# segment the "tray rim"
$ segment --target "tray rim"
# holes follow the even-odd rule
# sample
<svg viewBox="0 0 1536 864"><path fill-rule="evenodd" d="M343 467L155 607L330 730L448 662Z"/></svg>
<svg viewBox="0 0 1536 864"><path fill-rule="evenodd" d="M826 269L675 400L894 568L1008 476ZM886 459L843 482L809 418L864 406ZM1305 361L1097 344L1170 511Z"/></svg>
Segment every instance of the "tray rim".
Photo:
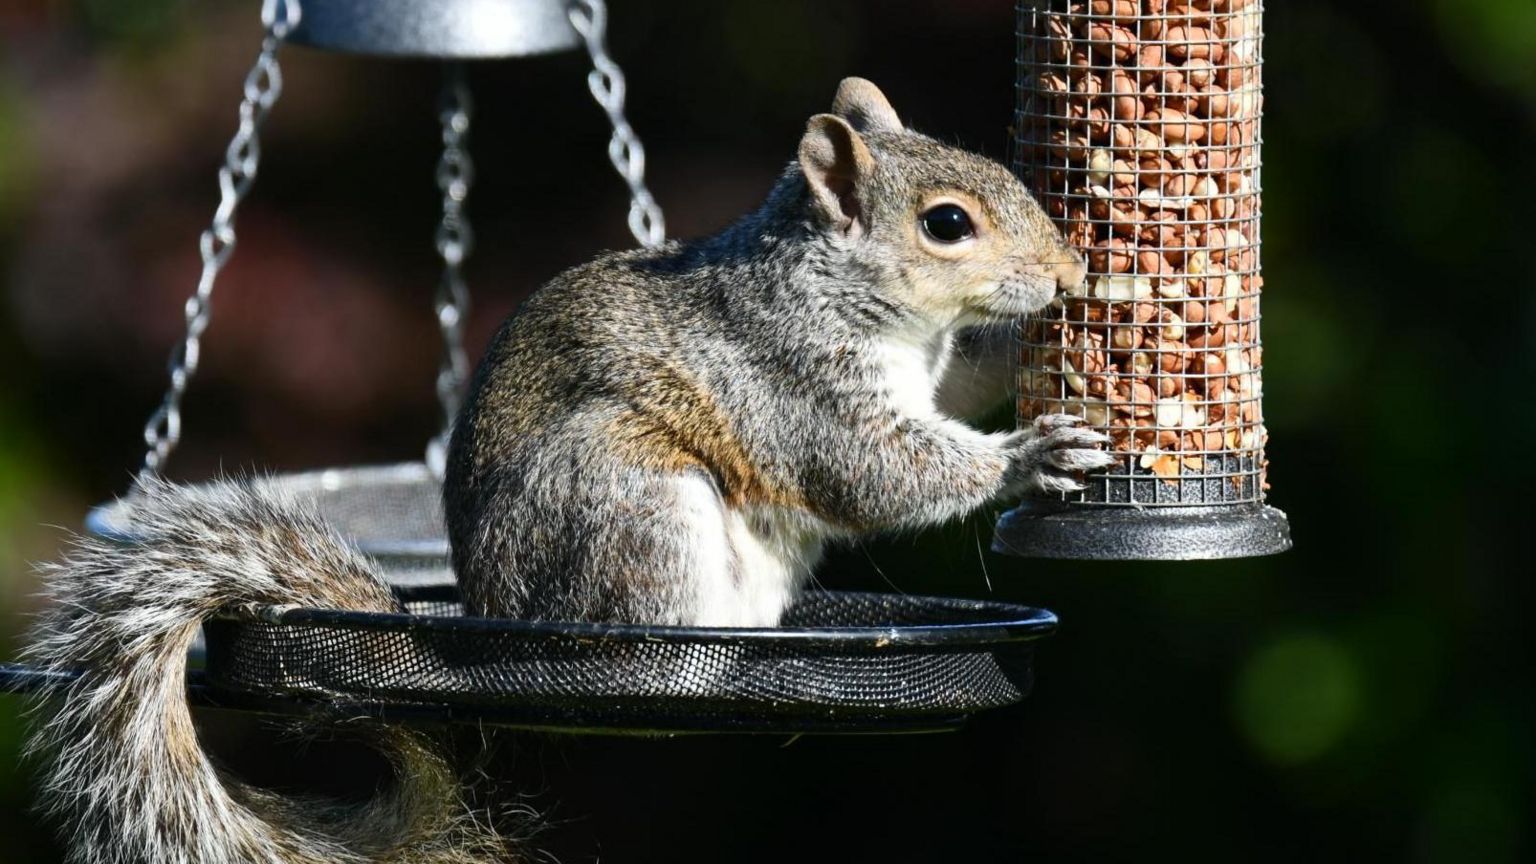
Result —
<svg viewBox="0 0 1536 864"><path fill-rule="evenodd" d="M1058 629L1060 619L1048 609L994 601L924 595L897 595L951 609L991 613L1006 617L978 622L884 626L732 628L546 621L465 616L426 615L407 612L365 612L307 607L265 606L215 613L213 620L243 624L255 623L380 632L427 631L508 635L533 640L571 639L607 642L669 642L679 644L723 644L747 646L791 646L802 649L819 647L867 651L928 649L981 650L988 646L1033 641L1048 637ZM429 585L395 590L405 602L456 602L456 586ZM829 591L819 593L852 599L890 596L879 592Z"/></svg>
<svg viewBox="0 0 1536 864"><path fill-rule="evenodd" d="M995 705L893 711L872 706L819 705L810 711L771 712L735 717L712 710L659 712L646 702L669 699L651 696L599 710L565 703L434 700L414 696L370 698L367 688L249 687L217 679L211 666L188 671L188 701L199 707L278 715L372 720L410 725L477 725L564 734L672 736L713 734L878 735L954 731L979 712L1016 705L1032 690L1034 642L1053 633L1059 622L1050 610L993 601L919 595L901 595L949 608L1011 615L1010 621L889 627L699 628L533 621L265 606L223 610L204 620L215 628L269 625L395 632L430 630L508 634L524 640L564 640L593 645L626 642L704 643L783 648L849 657L896 653L1016 655L1022 669L1017 698ZM81 670L52 670L7 663L0 665L0 691L44 694L65 689L78 680ZM440 602L458 599L454 586L432 585L396 590L402 598ZM853 599L889 597L885 592L823 592Z"/></svg>

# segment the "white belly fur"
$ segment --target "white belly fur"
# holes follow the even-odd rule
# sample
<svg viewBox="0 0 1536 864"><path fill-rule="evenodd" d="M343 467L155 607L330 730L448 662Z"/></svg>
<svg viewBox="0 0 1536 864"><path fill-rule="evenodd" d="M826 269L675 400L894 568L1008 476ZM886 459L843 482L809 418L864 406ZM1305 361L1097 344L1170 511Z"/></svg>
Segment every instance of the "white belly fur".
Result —
<svg viewBox="0 0 1536 864"><path fill-rule="evenodd" d="M746 627L776 627L784 610L807 581L826 541L839 532L804 513L772 508L738 510L726 507L712 484L701 476L685 476L676 479L688 539L693 608L681 617L692 626ZM951 352L948 333L917 332L891 335L876 346L885 389L897 409L906 416L928 418L936 416L935 391Z"/></svg>
<svg viewBox="0 0 1536 864"><path fill-rule="evenodd" d="M820 555L825 535L803 515L767 510L748 511L726 508L710 482L701 476L677 477L690 550L690 572L685 576L693 582L693 608L683 622L692 626L733 627L776 627L783 612L805 583Z"/></svg>

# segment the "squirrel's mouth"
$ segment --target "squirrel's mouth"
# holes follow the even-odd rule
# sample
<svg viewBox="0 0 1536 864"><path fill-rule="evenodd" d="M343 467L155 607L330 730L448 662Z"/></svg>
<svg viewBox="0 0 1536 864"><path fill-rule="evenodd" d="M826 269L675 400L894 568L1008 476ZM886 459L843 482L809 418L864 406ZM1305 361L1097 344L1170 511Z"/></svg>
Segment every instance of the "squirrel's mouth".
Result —
<svg viewBox="0 0 1536 864"><path fill-rule="evenodd" d="M987 318L1014 318L1034 313L1046 307L1057 295L1057 283L1054 278L1022 274L1016 277L1001 280L990 290L982 294L971 306L973 312Z"/></svg>

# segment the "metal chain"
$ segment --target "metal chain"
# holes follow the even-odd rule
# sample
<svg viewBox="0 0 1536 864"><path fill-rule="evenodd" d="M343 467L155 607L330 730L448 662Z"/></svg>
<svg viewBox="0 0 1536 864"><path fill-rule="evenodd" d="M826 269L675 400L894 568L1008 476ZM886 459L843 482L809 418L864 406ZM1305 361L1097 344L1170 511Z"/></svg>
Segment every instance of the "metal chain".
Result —
<svg viewBox="0 0 1536 864"><path fill-rule="evenodd" d="M218 172L221 198L209 228L202 233L199 243L203 266L195 291L185 304L186 335L173 351L169 363L170 384L161 404L144 425L145 455L140 476L157 476L181 439L181 402L200 361L201 338L210 321L212 293L217 277L232 255L236 241L234 224L237 208L254 183L260 160L259 131L282 91L282 78L275 52L300 18L299 0L265 0L262 13L265 33L259 55L245 78L239 126L226 151L225 163ZM436 174L444 205L435 243L445 265L435 304L445 350L436 383L444 420L443 429L428 446L428 463L441 475L451 425L457 413L469 367L462 339L469 298L460 268L472 245L472 235L462 207L472 180L472 163L465 147L472 103L459 66L451 67L441 112L444 149ZM639 243L650 248L661 244L665 235L663 214L644 182L645 149L624 115L625 77L605 48L607 13L605 0L572 0L568 14L573 26L583 38L594 67L587 78L593 97L608 116L613 131L608 150L610 161L630 190L629 229Z"/></svg>
<svg viewBox="0 0 1536 864"><path fill-rule="evenodd" d="M570 22L584 40L593 65L588 77L589 88L595 100L608 116L613 131L608 150L610 161L630 190L629 228L641 246L656 247L665 240L664 215L646 186L644 178L645 158L643 146L624 115L625 79L622 70L606 51L607 10L605 0L571 0L568 11Z"/></svg>
<svg viewBox="0 0 1536 864"><path fill-rule="evenodd" d="M218 173L220 200L209 227L199 237L202 271L193 293L184 306L186 330L183 340L173 349L169 362L170 383L161 403L146 423L143 434L147 449L139 475L143 479L158 475L181 438L181 402L190 381L199 366L201 338L210 321L212 292L218 275L231 257L236 243L234 223L236 210L255 182L260 159L259 131L282 90L282 77L275 55L279 45L300 19L297 0L265 0L262 15L265 33L257 59L245 77L239 111L239 127L225 151L225 161Z"/></svg>
<svg viewBox="0 0 1536 864"><path fill-rule="evenodd" d="M443 342L443 352L436 380L436 389L443 416L441 430L427 445L426 462L436 477L443 478L452 427L458 413L469 368L464 343L464 330L469 304L468 290L462 274L462 264L473 246L472 230L463 209L473 178L473 164L466 146L471 121L472 103L462 64L447 66L439 112L443 149L437 166L436 179L442 198L442 213L436 235L436 248L443 262L443 270L435 300L435 310Z"/></svg>

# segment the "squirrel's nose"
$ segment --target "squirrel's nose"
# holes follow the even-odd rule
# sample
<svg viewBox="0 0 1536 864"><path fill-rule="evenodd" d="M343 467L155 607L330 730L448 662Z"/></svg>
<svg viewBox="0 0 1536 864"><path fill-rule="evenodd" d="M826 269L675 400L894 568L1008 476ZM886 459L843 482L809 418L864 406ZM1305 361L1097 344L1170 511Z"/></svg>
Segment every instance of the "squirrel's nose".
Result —
<svg viewBox="0 0 1536 864"><path fill-rule="evenodd" d="M1058 293L1072 293L1083 288L1086 280L1087 270L1081 258L1074 257L1070 259L1052 264L1049 272L1053 275L1056 281Z"/></svg>

